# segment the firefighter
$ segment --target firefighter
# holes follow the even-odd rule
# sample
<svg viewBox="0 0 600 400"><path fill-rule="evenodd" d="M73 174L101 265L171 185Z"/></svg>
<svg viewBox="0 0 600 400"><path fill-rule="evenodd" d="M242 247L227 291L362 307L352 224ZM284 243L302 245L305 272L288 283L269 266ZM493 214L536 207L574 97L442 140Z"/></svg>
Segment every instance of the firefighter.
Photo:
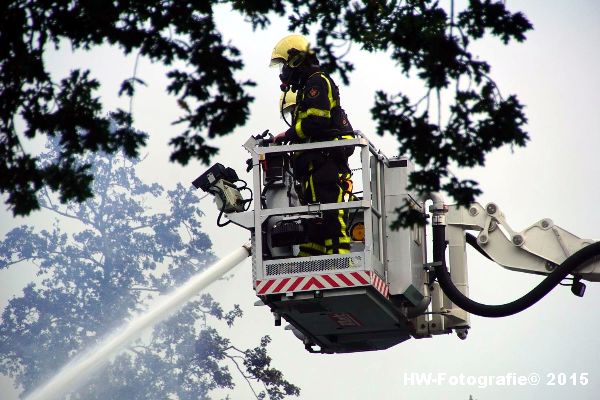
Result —
<svg viewBox="0 0 600 400"><path fill-rule="evenodd" d="M294 113L296 109L296 97L297 97L295 92L288 91L288 92L281 93L279 102L279 106L278 110L281 116L288 125L291 125L290 121L293 119Z"/></svg>
<svg viewBox="0 0 600 400"><path fill-rule="evenodd" d="M307 39L300 35L289 35L280 40L274 48L271 58L271 65L279 65L281 69L280 77L282 90L284 95L280 102L282 106L287 102L286 97L292 92L296 97L290 128L275 137L275 143L305 143L323 141L353 139L353 130L344 110L341 108L338 88L332 79L320 69L316 56L310 49ZM338 147L334 148L300 152L293 155L293 167L295 178L303 185L301 196L304 204L313 203L342 203L351 183L351 172L348 166L348 158L354 149L353 147ZM331 254L345 254L350 252L350 238L347 232L347 213L343 210L323 211L323 223L310 234L308 243L301 244L299 256Z"/></svg>

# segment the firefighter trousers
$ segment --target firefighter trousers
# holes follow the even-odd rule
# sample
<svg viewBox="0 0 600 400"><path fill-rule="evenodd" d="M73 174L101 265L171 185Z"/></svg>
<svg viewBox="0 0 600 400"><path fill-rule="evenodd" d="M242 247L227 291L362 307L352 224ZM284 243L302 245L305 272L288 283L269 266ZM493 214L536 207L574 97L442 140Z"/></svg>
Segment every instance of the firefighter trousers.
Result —
<svg viewBox="0 0 600 400"><path fill-rule="evenodd" d="M309 203L340 203L344 201L345 191L343 187L343 181L350 178L350 172L346 163L342 163L331 158L321 160L319 164L311 162L308 169L308 175L301 179L304 202ZM309 237L309 242L300 245L300 251L299 256L321 255L328 254L345 254L350 252L350 238L347 231L347 210L330 210L322 212L323 218L322 222Z"/></svg>

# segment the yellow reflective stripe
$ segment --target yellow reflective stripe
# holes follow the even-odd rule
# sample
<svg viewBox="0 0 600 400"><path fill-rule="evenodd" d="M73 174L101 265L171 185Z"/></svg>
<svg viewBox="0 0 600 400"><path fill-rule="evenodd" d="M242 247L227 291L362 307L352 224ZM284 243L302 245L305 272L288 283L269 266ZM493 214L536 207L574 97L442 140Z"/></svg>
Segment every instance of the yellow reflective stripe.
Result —
<svg viewBox="0 0 600 400"><path fill-rule="evenodd" d="M312 242L308 242L300 245L300 250L306 252L307 249L315 250L321 253L326 253L326 249L325 246Z"/></svg>
<svg viewBox="0 0 600 400"><path fill-rule="evenodd" d="M320 74L326 83L328 88L327 93L329 104L329 110L320 109L316 108L310 108L305 111L299 111L298 107L295 114L296 118L295 129L297 136L301 139L306 139L306 136L303 131L301 126L302 120L310 116L322 117L323 118L331 119L331 109L337 106L337 101L333 99L333 92L331 82L324 74ZM347 137L352 139L352 136ZM299 102L298 98L297 100L298 104Z"/></svg>
<svg viewBox="0 0 600 400"><path fill-rule="evenodd" d="M309 180L309 184L311 191L312 196L311 200L314 201L316 201L316 197L314 184L313 180L313 176L311 173Z"/></svg>
<svg viewBox="0 0 600 400"><path fill-rule="evenodd" d="M300 245L300 249L299 254L301 256L308 256L321 255L326 254L327 250L324 246L320 246L318 245L312 246L307 243L308 244L304 244Z"/></svg>
<svg viewBox="0 0 600 400"><path fill-rule="evenodd" d="M337 253L334 253L334 251L335 250L331 249L327 251L328 256L329 254L349 254L350 252L350 250L348 249L339 248L338 250L337 248Z"/></svg>
<svg viewBox="0 0 600 400"><path fill-rule="evenodd" d="M328 118L332 117L329 110L325 110L314 108L310 108L305 111L303 111L299 112L299 119L303 119L309 116L316 116L321 117Z"/></svg>
<svg viewBox="0 0 600 400"><path fill-rule="evenodd" d="M330 81L329 80L324 74L321 74L321 75L326 82L328 87L328 97L330 105L330 109L334 108L337 104L337 103L333 98L333 93Z"/></svg>
<svg viewBox="0 0 600 400"><path fill-rule="evenodd" d="M346 232L347 227L345 221L344 214L344 210L339 208L338 213L338 219L341 229L341 233L342 237L348 238L348 242L349 244L349 239ZM339 188L339 192L337 200L337 203L342 203L343 201L344 192L341 187L337 187Z"/></svg>
<svg viewBox="0 0 600 400"><path fill-rule="evenodd" d="M343 210L339 210L338 213L338 219L340 223L341 229L343 235L346 236L346 231L347 227L344 220L344 214Z"/></svg>
<svg viewBox="0 0 600 400"><path fill-rule="evenodd" d="M305 139L306 137L302 130L301 123L302 122L301 118L297 118L296 120L295 129L297 136L301 139Z"/></svg>
<svg viewBox="0 0 600 400"><path fill-rule="evenodd" d="M338 197L337 199L337 203L339 203L343 202L343 190L338 185L339 191ZM343 210L337 210L339 211L337 212L341 211L343 214Z"/></svg>
<svg viewBox="0 0 600 400"><path fill-rule="evenodd" d="M310 116L315 116L325 118L331 118L331 114L329 110L323 110L315 108L309 108L308 110L299 112L296 119L295 130L297 134L300 139L306 139L306 135L304 133L302 129L302 120Z"/></svg>
<svg viewBox="0 0 600 400"><path fill-rule="evenodd" d="M341 244L347 244L351 243L351 241L349 237L345 236L338 238L338 242ZM333 245L333 240L331 239L326 239L324 242L326 246L330 246Z"/></svg>
<svg viewBox="0 0 600 400"><path fill-rule="evenodd" d="M334 140L346 140L353 139L355 138L351 135L340 135L342 136L337 136L332 139Z"/></svg>

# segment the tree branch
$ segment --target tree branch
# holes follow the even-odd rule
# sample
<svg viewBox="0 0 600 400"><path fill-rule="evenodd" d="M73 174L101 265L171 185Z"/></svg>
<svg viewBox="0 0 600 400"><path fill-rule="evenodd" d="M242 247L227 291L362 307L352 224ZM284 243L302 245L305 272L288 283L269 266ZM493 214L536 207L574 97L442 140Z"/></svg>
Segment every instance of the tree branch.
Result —
<svg viewBox="0 0 600 400"><path fill-rule="evenodd" d="M50 196L46 188L44 188L45 195L50 205L51 206L47 206L43 204L39 205L43 208L54 212L64 217L77 220L77 221L82 222L89 225L93 227L99 231L99 230L95 223L87 219L61 211L52 201Z"/></svg>
<svg viewBox="0 0 600 400"><path fill-rule="evenodd" d="M260 398L257 394L250 380L250 377L246 375L239 365L235 358L225 353L224 356L231 360L235 366L238 371L247 383L256 399L260 400Z"/></svg>
<svg viewBox="0 0 600 400"><path fill-rule="evenodd" d="M21 262L27 260L34 259L37 257L23 257L25 258L21 258L21 259L9 262L8 262L2 266L2 268L6 268L10 267L10 266Z"/></svg>

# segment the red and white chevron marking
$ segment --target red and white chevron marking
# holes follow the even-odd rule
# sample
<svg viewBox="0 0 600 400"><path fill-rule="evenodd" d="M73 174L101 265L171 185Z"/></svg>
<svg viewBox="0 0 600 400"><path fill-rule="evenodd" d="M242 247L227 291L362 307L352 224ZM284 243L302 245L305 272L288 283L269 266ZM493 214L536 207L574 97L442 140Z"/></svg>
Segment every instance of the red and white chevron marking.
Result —
<svg viewBox="0 0 600 400"><path fill-rule="evenodd" d="M389 287L383 279L379 277L376 273L371 271L370 273L371 277L371 285L382 294L385 298L389 298Z"/></svg>
<svg viewBox="0 0 600 400"><path fill-rule="evenodd" d="M365 286L370 285L380 292L383 296L387 298L389 293L388 285L373 271L357 271L351 272L325 274L260 280L256 281L255 288L257 295L262 295L326 289L331 289L349 287Z"/></svg>

